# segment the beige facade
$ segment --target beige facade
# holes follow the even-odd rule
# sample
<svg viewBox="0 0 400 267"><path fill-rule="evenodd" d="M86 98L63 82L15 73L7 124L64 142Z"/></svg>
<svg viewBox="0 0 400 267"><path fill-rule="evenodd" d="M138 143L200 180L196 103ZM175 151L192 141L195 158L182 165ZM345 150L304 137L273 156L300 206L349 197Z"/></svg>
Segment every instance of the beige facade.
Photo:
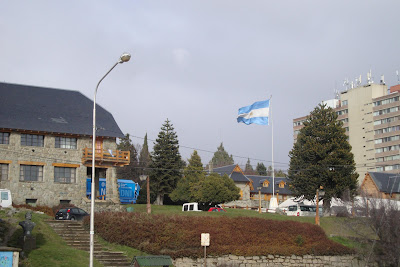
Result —
<svg viewBox="0 0 400 267"><path fill-rule="evenodd" d="M55 143L57 135L42 133L28 134L31 136L43 136L43 146L22 145L21 136L27 134L26 132L8 131L3 131L2 134L7 134L9 141L0 145L0 163L2 167L2 173L0 183L0 188L6 188L11 190L14 204L30 204L47 206L51 207L63 203L70 203L85 209L89 210L90 204L90 200L86 195L86 179L91 177L91 162L84 157L83 149L92 148L92 141L91 137L78 136L66 136L76 140L76 148L66 148L70 146L64 146L64 148L56 148ZM98 181L99 177L106 178L106 200L101 200L98 192L96 202L107 204L119 204L119 195L117 186L117 182L115 162L105 162L100 160L100 155L96 154L96 186L98 190ZM103 138L101 142L102 153L116 152L116 138ZM35 170L35 179L29 180L25 180L26 172L32 168ZM55 173L56 170L63 172L60 180ZM96 208L102 208L101 204Z"/></svg>
<svg viewBox="0 0 400 267"><path fill-rule="evenodd" d="M389 117L394 117L391 115L377 115L376 111L380 109L389 108L389 104L380 108L376 106L375 102L382 99L391 98L392 94L388 94L388 87L384 84L376 84L372 83L370 84L350 89L341 93L340 98L339 105L333 109L338 113L338 120L342 121L350 144L352 148L356 165L356 170L359 174L359 182L360 184L368 171L386 171L378 167L377 157L382 157L387 154L381 153L376 153L376 148L384 145L376 145L376 139L383 135L378 135L376 130L394 125L392 120L384 123L380 126L375 125L377 120L383 119ZM302 123L306 120L307 117L301 117L293 120L294 140L296 143L297 133L303 127ZM399 154L399 147L396 152L387 153L393 156L393 153ZM400 144L400 140L396 143ZM400 125L400 121L397 123Z"/></svg>

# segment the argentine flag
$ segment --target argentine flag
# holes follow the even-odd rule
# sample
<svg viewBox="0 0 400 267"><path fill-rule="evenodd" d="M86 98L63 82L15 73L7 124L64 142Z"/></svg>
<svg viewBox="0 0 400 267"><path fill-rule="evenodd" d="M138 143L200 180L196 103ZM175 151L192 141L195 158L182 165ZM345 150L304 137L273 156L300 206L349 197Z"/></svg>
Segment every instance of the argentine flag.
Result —
<svg viewBox="0 0 400 267"><path fill-rule="evenodd" d="M238 111L238 115L237 120L238 123L242 122L248 125L253 123L261 125L268 125L269 123L269 114L270 100L268 99L269 100L255 102L254 104L240 108Z"/></svg>

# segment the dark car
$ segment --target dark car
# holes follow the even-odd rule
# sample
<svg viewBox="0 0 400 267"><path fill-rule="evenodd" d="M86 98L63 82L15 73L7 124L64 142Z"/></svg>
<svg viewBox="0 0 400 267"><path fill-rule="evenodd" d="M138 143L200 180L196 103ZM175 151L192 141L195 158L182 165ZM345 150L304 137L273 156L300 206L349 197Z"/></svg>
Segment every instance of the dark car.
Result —
<svg viewBox="0 0 400 267"><path fill-rule="evenodd" d="M208 211L209 212L225 212L227 211L222 208L216 207L211 207Z"/></svg>
<svg viewBox="0 0 400 267"><path fill-rule="evenodd" d="M58 211L55 216L55 219L58 220L81 220L85 217L89 215L87 212L82 209L75 207L72 207L68 208L63 208Z"/></svg>

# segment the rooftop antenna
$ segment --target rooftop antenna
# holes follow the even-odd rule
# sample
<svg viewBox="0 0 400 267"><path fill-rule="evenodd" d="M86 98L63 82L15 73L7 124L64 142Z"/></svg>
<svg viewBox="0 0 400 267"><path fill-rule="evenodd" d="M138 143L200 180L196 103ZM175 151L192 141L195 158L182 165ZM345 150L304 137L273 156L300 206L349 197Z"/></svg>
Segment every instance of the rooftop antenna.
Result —
<svg viewBox="0 0 400 267"><path fill-rule="evenodd" d="M340 99L339 95L339 91L336 89L334 89L334 91L335 99L339 100Z"/></svg>
<svg viewBox="0 0 400 267"><path fill-rule="evenodd" d="M380 84L385 85L384 76L385 75L381 75Z"/></svg>
<svg viewBox="0 0 400 267"><path fill-rule="evenodd" d="M345 85L345 90L347 91L349 87L349 82L348 78L345 78L343 84L344 87Z"/></svg>
<svg viewBox="0 0 400 267"><path fill-rule="evenodd" d="M372 71L370 68L370 70L367 74L367 82L368 84L372 84L373 83L372 76Z"/></svg>
<svg viewBox="0 0 400 267"><path fill-rule="evenodd" d="M399 72L397 69L396 72L398 84L400 84L399 77Z"/></svg>

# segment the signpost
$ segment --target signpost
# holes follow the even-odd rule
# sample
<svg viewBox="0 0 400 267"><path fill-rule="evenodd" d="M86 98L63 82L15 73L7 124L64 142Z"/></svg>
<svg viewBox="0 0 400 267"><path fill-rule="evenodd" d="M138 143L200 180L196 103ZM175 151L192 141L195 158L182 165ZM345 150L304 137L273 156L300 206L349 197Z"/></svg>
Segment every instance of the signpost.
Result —
<svg viewBox="0 0 400 267"><path fill-rule="evenodd" d="M210 245L210 234L208 233L202 233L201 236L201 246L204 246L204 267L206 267L206 247Z"/></svg>

